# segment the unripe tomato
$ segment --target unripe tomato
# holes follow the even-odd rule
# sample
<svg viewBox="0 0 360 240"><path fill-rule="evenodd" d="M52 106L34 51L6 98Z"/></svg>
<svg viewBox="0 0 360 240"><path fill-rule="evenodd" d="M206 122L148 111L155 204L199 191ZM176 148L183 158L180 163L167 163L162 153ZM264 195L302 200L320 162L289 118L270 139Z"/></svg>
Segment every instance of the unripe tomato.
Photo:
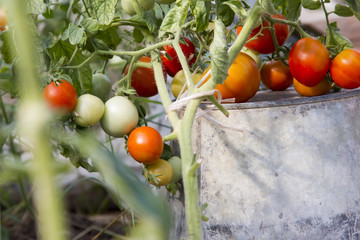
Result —
<svg viewBox="0 0 360 240"><path fill-rule="evenodd" d="M253 29L249 37L249 39L256 37L256 38L252 40L245 45L248 48L256 51L262 54L269 54L275 52L275 46L272 39L271 33L269 28L270 24L266 19L261 25ZM289 26L285 24L280 23L276 23L274 26L275 33L278 44L281 46L285 43L289 35ZM271 15L271 17L281 19L285 19L284 15L279 14L277 15ZM242 29L242 25L236 28L238 36Z"/></svg>
<svg viewBox="0 0 360 240"><path fill-rule="evenodd" d="M139 127L133 130L130 134L127 141L128 151L133 158L135 160L140 163L149 164L159 159L162 154L164 144L163 143L162 137L159 132L155 129L147 126L142 126L144 127Z"/></svg>
<svg viewBox="0 0 360 240"><path fill-rule="evenodd" d="M136 67L133 71L131 77L131 85L136 91L139 96L144 97L150 97L155 95L159 92L158 91L155 78L154 71L152 68L142 67ZM144 62L150 63L151 62L151 58L146 56L142 56L139 61ZM167 76L165 67L163 65L163 72L165 81L167 80ZM125 76L128 72L128 70L129 66L127 66L124 72Z"/></svg>
<svg viewBox="0 0 360 240"><path fill-rule="evenodd" d="M311 87L315 86L323 80L329 69L330 63L330 55L326 47L319 41L310 37L306 37L299 40L295 43L290 52L289 57L289 67L292 74L295 79L301 83L306 86Z"/></svg>
<svg viewBox="0 0 360 240"><path fill-rule="evenodd" d="M98 122L102 117L105 109L103 101L99 98L93 95L89 94L85 94L81 96L77 99L77 103L74 112L75 118L74 116L75 121L79 126L86 127L91 126Z"/></svg>
<svg viewBox="0 0 360 240"><path fill-rule="evenodd" d="M176 98L179 96L180 92L185 84L186 81L184 71L182 70L180 70L174 77L171 83L171 91L174 97ZM196 73L192 75L192 79L193 79L195 85L201 80L202 76L202 74L198 73ZM188 89L187 85L184 90L184 91Z"/></svg>
<svg viewBox="0 0 360 240"><path fill-rule="evenodd" d="M102 101L106 101L111 91L111 88L112 86L110 78L104 74L100 73L95 73L92 77L92 83L93 85L92 90L92 94L96 96L102 100Z"/></svg>
<svg viewBox="0 0 360 240"><path fill-rule="evenodd" d="M223 99L234 98L236 103L245 102L254 96L259 88L261 79L260 75L260 71L257 65L253 59L248 55L244 53L240 52L233 63L230 67L228 71L228 76L223 84L219 84L214 88L220 91ZM209 71L210 67L204 72L203 76ZM207 80L211 77L209 76Z"/></svg>
<svg viewBox="0 0 360 240"><path fill-rule="evenodd" d="M175 183L181 180L182 178L182 167L181 158L177 157L178 156L174 156L170 158L167 162L172 166L173 170L173 177L171 183Z"/></svg>
<svg viewBox="0 0 360 240"><path fill-rule="evenodd" d="M0 11L0 31L4 31L5 30L7 25L8 25L8 21L7 14L4 8L1 8Z"/></svg>
<svg viewBox="0 0 360 240"><path fill-rule="evenodd" d="M57 81L53 81L46 86L43 90L42 95L44 99L51 108L64 114L70 113L75 108L77 100L77 94L75 89L72 84L64 80L61 79Z"/></svg>
<svg viewBox="0 0 360 240"><path fill-rule="evenodd" d="M175 2L177 0L158 0L156 1L162 4L170 4Z"/></svg>
<svg viewBox="0 0 360 240"><path fill-rule="evenodd" d="M168 184L172 182L173 176L173 169L171 165L166 161L162 159L158 159L153 163L146 166L147 170L145 170L145 177L152 185L159 186L163 186ZM157 179L157 183L151 179L149 178L148 173L150 174Z"/></svg>
<svg viewBox="0 0 360 240"><path fill-rule="evenodd" d="M354 89L360 87L360 51L355 49L346 49L341 52L331 61L330 70L330 74L333 80L339 87L347 89Z"/></svg>
<svg viewBox="0 0 360 240"><path fill-rule="evenodd" d="M317 96L322 95L328 93L331 89L332 87L328 80L325 79L325 78L319 83L315 86L311 87L306 86L302 84L294 78L293 79L293 84L296 91L298 93L303 96L311 97L312 96Z"/></svg>
<svg viewBox="0 0 360 240"><path fill-rule="evenodd" d="M121 96L115 96L106 101L105 106L105 110L100 122L102 129L108 134L115 137L122 137L128 134L135 128L137 124L139 119L138 112L135 106L128 98Z"/></svg>
<svg viewBox="0 0 360 240"><path fill-rule="evenodd" d="M166 68L167 73L171 76L174 77L176 73L182 69L182 67L179 60L175 50L172 45L167 45L169 46L164 46L164 49L170 57L170 60L167 56L163 55L161 59ZM188 65L191 67L192 65L196 60L195 51L195 47L191 41L190 39L183 37L183 38L186 43L187 44L180 43L180 46L187 60Z"/></svg>
<svg viewBox="0 0 360 240"><path fill-rule="evenodd" d="M261 69L261 79L264 85L268 88L274 91L282 91L286 89L292 85L293 81L293 77L288 66L287 66L280 60L272 60L265 63L264 64Z"/></svg>
<svg viewBox="0 0 360 240"><path fill-rule="evenodd" d="M131 16L136 14L136 12L132 4L132 0L121 0L121 5L125 13L126 13ZM140 6L141 7L145 9L145 10L149 10L153 8L154 6L155 1L153 0L137 0Z"/></svg>

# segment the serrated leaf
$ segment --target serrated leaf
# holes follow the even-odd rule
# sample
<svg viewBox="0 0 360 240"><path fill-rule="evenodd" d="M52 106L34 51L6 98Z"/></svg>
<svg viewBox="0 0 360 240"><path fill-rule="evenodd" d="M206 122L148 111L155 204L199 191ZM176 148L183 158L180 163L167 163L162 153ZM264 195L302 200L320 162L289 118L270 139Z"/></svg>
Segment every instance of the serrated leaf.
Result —
<svg viewBox="0 0 360 240"><path fill-rule="evenodd" d="M178 0L175 6L173 6L164 18L159 31L159 35L160 39L165 33L174 33L178 31L183 25L185 22L186 18L188 14L188 10L190 5L190 1L188 0Z"/></svg>
<svg viewBox="0 0 360 240"><path fill-rule="evenodd" d="M350 8L346 6L340 4L336 4L335 7L334 13L338 15L339 16L346 17L350 17L354 15Z"/></svg>
<svg viewBox="0 0 360 240"><path fill-rule="evenodd" d="M237 16L241 19L246 17L247 16L247 12L242 3L236 0L230 0L225 2L223 3L227 5L228 5Z"/></svg>
<svg viewBox="0 0 360 240"><path fill-rule="evenodd" d="M225 35L225 27L222 21L220 20L215 20L214 23L215 28L214 31L214 39L211 45L210 45L211 67L212 71L211 74L214 79L217 83L223 83L228 75L228 69L229 65L228 58L227 43Z"/></svg>
<svg viewBox="0 0 360 240"><path fill-rule="evenodd" d="M87 34L92 35L96 34L99 30L100 26L99 22L95 19L91 18L84 18L80 23L80 24L85 30Z"/></svg>
<svg viewBox="0 0 360 240"><path fill-rule="evenodd" d="M45 9L45 5L43 1L44 0L27 0L26 3L26 9L27 13L38 14L39 14L43 13Z"/></svg>
<svg viewBox="0 0 360 240"><path fill-rule="evenodd" d="M343 35L340 32L337 26L337 24L338 23L334 22L330 24L326 31L327 33L326 42L326 46L329 47L337 46L342 48L340 49L353 48L353 45L351 41Z"/></svg>
<svg viewBox="0 0 360 240"><path fill-rule="evenodd" d="M196 23L196 30L198 31L202 31L206 29L208 25L209 21L209 16L211 8L211 4L210 2L202 1L196 1L196 3L191 5L192 6L191 9L193 15L194 15Z"/></svg>
<svg viewBox="0 0 360 240"><path fill-rule="evenodd" d="M98 20L101 25L106 25L110 24L113 19L114 16L117 3L117 0L89 0L89 2L95 14L96 19Z"/></svg>
<svg viewBox="0 0 360 240"><path fill-rule="evenodd" d="M301 3L303 7L307 9L314 10L319 9L321 7L321 3L320 0L301 0Z"/></svg>
<svg viewBox="0 0 360 240"><path fill-rule="evenodd" d="M73 69L69 70L68 75L72 78L73 84L76 89L78 94L81 95L81 94L91 92L92 88L92 71L89 64L86 64L79 69ZM71 58L75 50L75 46L71 45L70 43L65 41L59 40L52 48L48 49L51 59L56 62L59 61L62 57L66 57L67 61ZM86 58L81 52L77 52L73 58L71 65L77 66L83 62Z"/></svg>

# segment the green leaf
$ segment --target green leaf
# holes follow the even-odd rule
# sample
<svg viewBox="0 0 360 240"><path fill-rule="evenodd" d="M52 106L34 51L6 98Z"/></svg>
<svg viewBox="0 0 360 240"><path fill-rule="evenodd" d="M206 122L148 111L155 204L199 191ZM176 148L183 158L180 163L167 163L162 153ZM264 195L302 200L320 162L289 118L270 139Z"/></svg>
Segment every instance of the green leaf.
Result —
<svg viewBox="0 0 360 240"><path fill-rule="evenodd" d="M224 3L227 1L225 1L221 4L220 4L217 10L217 17L222 20L225 25L226 26L230 26L233 22L235 15L234 11L229 6Z"/></svg>
<svg viewBox="0 0 360 240"><path fill-rule="evenodd" d="M341 48L341 50L348 48L353 48L353 45L351 41L343 35L340 32L337 26L337 24L338 23L334 22L330 24L326 31L327 33L326 42L326 46L330 48L336 46Z"/></svg>
<svg viewBox="0 0 360 240"><path fill-rule="evenodd" d="M92 86L92 71L89 64L86 64L79 69L71 69L68 73L72 80L73 84L77 91L78 95L91 92ZM58 62L62 57L66 57L67 60L70 60L75 50L75 46L74 46L69 43L65 41L59 40L53 47L48 49L49 54L53 62ZM70 65L76 66L80 65L86 58L80 51L75 54L72 61Z"/></svg>
<svg viewBox="0 0 360 240"><path fill-rule="evenodd" d="M110 24L113 19L114 16L117 3L117 0L89 0L89 2L95 14L96 19L98 20L101 25L106 25Z"/></svg>
<svg viewBox="0 0 360 240"><path fill-rule="evenodd" d="M228 5L237 16L241 19L246 17L247 16L247 12L242 3L236 0L230 0L225 2L223 3L227 5Z"/></svg>
<svg viewBox="0 0 360 240"><path fill-rule="evenodd" d="M2 41L1 52L3 59L5 62L5 63L9 64L13 62L16 56L15 51L13 35L13 33L12 29L7 30L9 31L4 31L0 36L0 37Z"/></svg>
<svg viewBox="0 0 360 240"><path fill-rule="evenodd" d="M209 21L209 16L211 8L211 4L210 2L202 1L196 1L196 4L192 4L191 7L192 14L194 15L196 23L196 30L198 31L202 31L206 29L208 25Z"/></svg>
<svg viewBox="0 0 360 240"><path fill-rule="evenodd" d="M175 33L184 25L186 18L188 14L188 10L190 5L190 1L188 0L178 0L175 6L173 6L164 18L159 31L159 35L160 39L165 33Z"/></svg>
<svg viewBox="0 0 360 240"><path fill-rule="evenodd" d="M153 33L155 32L158 26L157 25L157 21L155 16L155 12L151 11L143 11L143 15L142 16L145 21L146 24L150 32Z"/></svg>
<svg viewBox="0 0 360 240"><path fill-rule="evenodd" d="M321 3L320 0L301 0L301 3L303 7L307 9L314 10L319 9L321 7Z"/></svg>
<svg viewBox="0 0 360 240"><path fill-rule="evenodd" d="M354 15L352 11L349 7L339 4L336 4L335 7L334 13L338 15L339 16L346 17L350 17Z"/></svg>
<svg viewBox="0 0 360 240"><path fill-rule="evenodd" d="M297 21L299 19L301 12L301 0L288 0L287 5L287 16L286 16L288 20L293 21Z"/></svg>
<svg viewBox="0 0 360 240"><path fill-rule="evenodd" d="M80 24L85 30L85 31L88 35L92 35L96 34L99 30L100 26L99 22L96 19L92 18L84 18L80 23Z"/></svg>
<svg viewBox="0 0 360 240"><path fill-rule="evenodd" d="M134 40L138 43L141 43L143 41L144 37L144 35L143 35L141 30L139 28L135 27L133 33Z"/></svg>
<svg viewBox="0 0 360 240"><path fill-rule="evenodd" d="M59 143L60 153L60 154L66 158L68 158L73 165L77 168L79 167L83 167L85 169L89 172L94 172L95 170L93 166L88 162L87 158L86 158L81 154L79 150L74 147L73 145L63 142L61 143Z"/></svg>
<svg viewBox="0 0 360 240"><path fill-rule="evenodd" d="M15 122L13 122L9 125L5 125L5 126L0 125L0 151L6 142L9 137L10 137L12 133L15 129Z"/></svg>
<svg viewBox="0 0 360 240"><path fill-rule="evenodd" d="M166 160L167 160L173 156L174 155L170 146L170 145L164 143L164 146L162 154L160 158Z"/></svg>
<svg viewBox="0 0 360 240"><path fill-rule="evenodd" d="M358 13L359 15L360 11L360 5L359 0L345 0L345 1L354 13Z"/></svg>
<svg viewBox="0 0 360 240"><path fill-rule="evenodd" d="M39 14L43 13L45 9L45 5L43 1L44 0L27 0L26 3L26 9L27 13L38 14Z"/></svg>
<svg viewBox="0 0 360 240"><path fill-rule="evenodd" d="M228 75L228 69L229 65L228 58L227 43L225 35L225 27L222 21L220 20L215 20L214 39L211 45L210 45L211 67L211 74L216 83L223 83Z"/></svg>
<svg viewBox="0 0 360 240"><path fill-rule="evenodd" d="M62 35L62 40L66 40L68 38L71 44L74 45L81 44L79 43L84 43L85 38L84 37L84 29L81 27L76 26L70 23L68 29L65 30L63 36Z"/></svg>

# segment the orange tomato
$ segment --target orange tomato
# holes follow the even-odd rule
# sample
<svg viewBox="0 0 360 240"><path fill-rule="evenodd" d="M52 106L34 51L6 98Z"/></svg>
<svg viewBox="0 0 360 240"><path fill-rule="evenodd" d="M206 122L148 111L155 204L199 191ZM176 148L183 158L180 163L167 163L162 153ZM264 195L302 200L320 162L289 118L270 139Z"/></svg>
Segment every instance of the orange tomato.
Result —
<svg viewBox="0 0 360 240"><path fill-rule="evenodd" d="M274 91L282 91L286 89L291 86L293 81L293 77L288 66L287 66L280 60L272 60L265 63L264 64L261 69L261 79L264 85L268 88Z"/></svg>
<svg viewBox="0 0 360 240"><path fill-rule="evenodd" d="M331 89L332 87L330 83L324 78L321 82L316 85L312 87L309 87L302 84L294 78L293 79L293 84L296 91L298 93L303 96L311 97L312 96L317 96L322 95L328 93Z"/></svg>

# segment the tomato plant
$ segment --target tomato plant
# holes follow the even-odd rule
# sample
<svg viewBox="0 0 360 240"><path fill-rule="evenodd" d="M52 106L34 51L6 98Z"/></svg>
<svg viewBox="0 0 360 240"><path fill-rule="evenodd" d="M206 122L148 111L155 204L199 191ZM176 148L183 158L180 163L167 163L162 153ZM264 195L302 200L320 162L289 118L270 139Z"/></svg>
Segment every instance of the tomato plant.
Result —
<svg viewBox="0 0 360 240"><path fill-rule="evenodd" d="M360 51L355 49L345 49L332 59L330 67L330 74L332 79L339 87L347 89L354 89L360 87Z"/></svg>
<svg viewBox="0 0 360 240"><path fill-rule="evenodd" d="M136 13L135 8L134 8L132 0L122 0L121 3L121 5L125 13L129 15L135 15ZM138 3L140 7L146 10L149 10L153 8L154 6L155 0L137 0Z"/></svg>
<svg viewBox="0 0 360 240"><path fill-rule="evenodd" d="M163 47L166 52L168 54L162 56L162 61L166 68L167 73L171 76L174 77L176 73L182 69L182 67L179 60L176 52L173 46L169 45ZM192 64L196 61L195 51L195 47L191 41L190 39L183 37L184 42L186 43L180 43L180 47L186 58L187 62L191 68Z"/></svg>
<svg viewBox="0 0 360 240"><path fill-rule="evenodd" d="M85 94L80 96L77 100L77 102L76 106L74 110L74 117L75 121L79 126L86 127L91 126L98 122L102 117L105 109L103 101L99 98L93 95L89 94Z"/></svg>
<svg viewBox="0 0 360 240"><path fill-rule="evenodd" d="M162 137L159 132L155 129L147 126L142 126L144 127L139 127L132 131L129 136L127 142L128 152L137 162L147 164L151 163L159 159L162 153L164 147Z"/></svg>
<svg viewBox="0 0 360 240"><path fill-rule="evenodd" d="M255 28L251 33L249 37L249 42L244 45L248 48L254 50L262 54L267 54L275 52L275 46L271 35L270 26L269 22L267 20L263 20L261 25ZM285 43L289 35L289 26L285 24L281 23L274 23L274 29L277 41L280 47ZM272 18L285 19L285 17L281 14L276 15L271 15ZM242 31L242 25L237 28L237 35ZM250 39L255 38L252 40Z"/></svg>
<svg viewBox="0 0 360 240"><path fill-rule="evenodd" d="M311 87L316 85L323 80L329 69L330 63L330 55L326 47L319 41L313 38L307 37L301 39L297 41L291 49L289 56L289 67L292 74L297 80L304 85Z"/></svg>
<svg viewBox="0 0 360 240"><path fill-rule="evenodd" d="M158 91L155 80L154 72L152 68L142 67L136 67L133 71L131 77L131 85L136 91L139 96L144 97L150 97L155 95L159 92ZM139 61L142 62L146 63L150 63L151 62L151 58L146 56L142 56ZM166 82L167 76L166 71L164 67L163 66L163 71L165 80ZM126 75L128 72L129 65L128 65L125 70L124 74Z"/></svg>
<svg viewBox="0 0 360 240"><path fill-rule="evenodd" d="M296 91L300 95L309 97L322 95L328 93L332 88L332 87L328 80L325 78L316 85L311 87L304 85L298 81L294 78L293 80L293 84Z"/></svg>
<svg viewBox="0 0 360 240"><path fill-rule="evenodd" d="M186 82L185 75L183 70L180 70L180 71L176 73L171 83L171 91L174 97L177 98L179 95ZM199 73L192 74L192 79L193 79L195 86L201 79L203 74ZM189 88L185 87L184 90L185 91Z"/></svg>
<svg viewBox="0 0 360 240"><path fill-rule="evenodd" d="M51 108L57 111L61 112L65 114L70 113L75 108L77 100L77 94L75 89L73 85L70 83L64 80L60 79L61 80L53 81L46 86L43 90L42 94L44 99Z"/></svg>
<svg viewBox="0 0 360 240"><path fill-rule="evenodd" d="M170 4L175 2L177 0L157 0L158 3L166 4Z"/></svg>
<svg viewBox="0 0 360 240"><path fill-rule="evenodd" d="M174 175L173 169L171 165L166 161L162 159L159 159L154 162L146 166L146 168L144 172L145 176L145 177L150 184L157 186L163 186L168 184L171 183Z"/></svg>
<svg viewBox="0 0 360 240"><path fill-rule="evenodd" d="M219 90L223 99L235 98L235 103L246 102L255 95L259 88L261 79L260 72L257 65L253 59L248 55L244 53L240 52L237 56L233 63L230 67L228 71L228 76L225 80L223 84L218 84L215 89ZM204 72L204 76L205 75L210 68L209 68ZM211 77L209 76L207 80Z"/></svg>
<svg viewBox="0 0 360 240"><path fill-rule="evenodd" d="M92 77L92 94L100 98L101 100L106 101L108 98L111 91L111 88L112 86L110 78L104 74L100 73L95 73Z"/></svg>
<svg viewBox="0 0 360 240"><path fill-rule="evenodd" d="M122 137L128 134L135 128L137 124L139 119L138 112L135 106L128 98L120 96L115 96L106 101L105 106L105 110L100 122L102 129L108 134L115 137Z"/></svg>
<svg viewBox="0 0 360 240"><path fill-rule="evenodd" d="M274 91L281 91L286 89L292 85L293 79L293 78L288 66L287 66L280 60L270 60L272 61L268 61L262 66L261 71L261 79L264 85L268 88Z"/></svg>

